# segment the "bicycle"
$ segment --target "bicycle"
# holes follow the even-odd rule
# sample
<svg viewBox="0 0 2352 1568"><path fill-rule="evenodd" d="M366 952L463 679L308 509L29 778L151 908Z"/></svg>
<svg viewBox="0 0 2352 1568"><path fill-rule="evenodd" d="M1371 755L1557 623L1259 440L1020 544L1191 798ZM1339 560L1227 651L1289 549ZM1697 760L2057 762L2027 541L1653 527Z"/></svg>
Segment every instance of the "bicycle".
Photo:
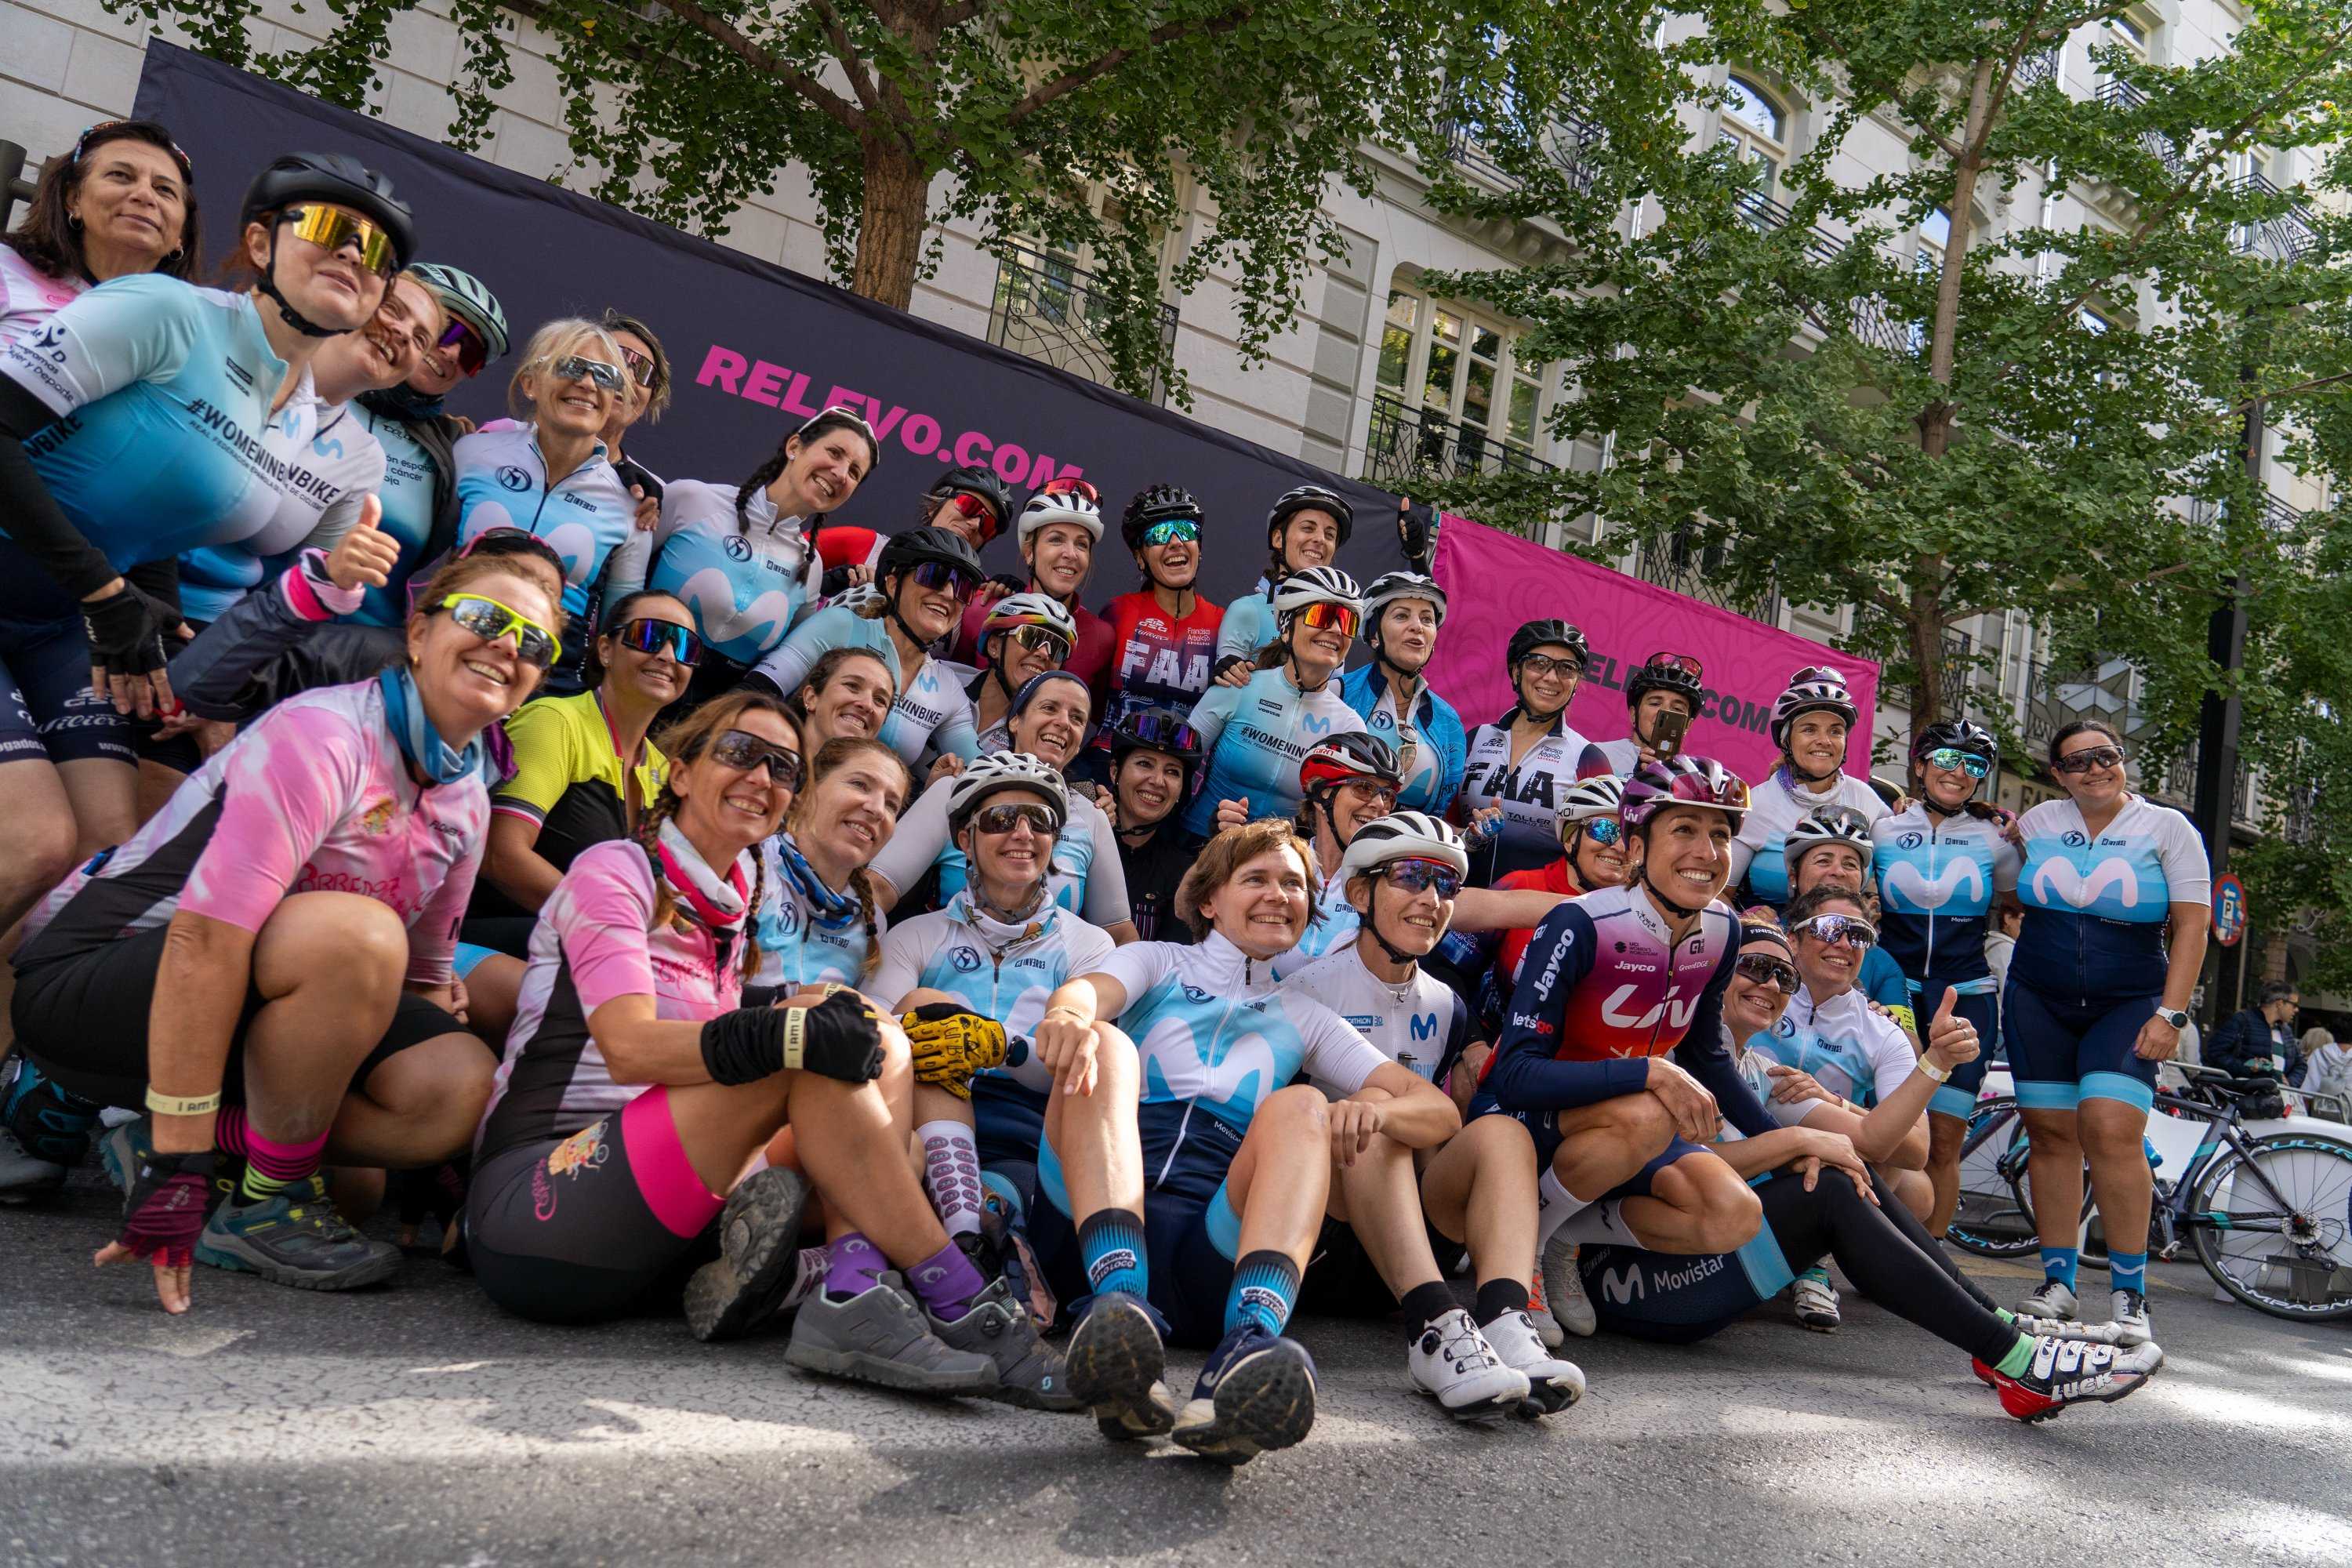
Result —
<svg viewBox="0 0 2352 1568"><path fill-rule="evenodd" d="M2313 1322L2352 1317L2352 1141L2299 1130L2250 1135L2243 1128L2245 1089L2227 1072L2183 1065L2190 1081L2185 1091L2157 1093L2158 1109L2206 1127L2178 1181L2157 1176L2147 1250L2165 1258L2176 1258L2185 1240L2218 1285L2236 1300L2279 1318ZM1960 1205L1947 1235L1957 1246L1985 1258L2012 1258L2037 1251L2039 1244L2031 1200L2026 1129L2013 1096L1982 1100L1971 1117L1960 1157ZM2086 1187L2080 1236L2087 1239L2096 1220L2095 1194Z"/></svg>

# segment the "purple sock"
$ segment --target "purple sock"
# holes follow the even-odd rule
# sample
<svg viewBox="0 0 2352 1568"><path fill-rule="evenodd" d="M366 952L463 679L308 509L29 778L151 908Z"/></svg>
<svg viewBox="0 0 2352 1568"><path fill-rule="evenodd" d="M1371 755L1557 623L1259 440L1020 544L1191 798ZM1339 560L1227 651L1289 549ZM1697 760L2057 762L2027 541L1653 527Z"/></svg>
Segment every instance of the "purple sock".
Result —
<svg viewBox="0 0 2352 1568"><path fill-rule="evenodd" d="M944 1321L954 1321L969 1312L972 1300L986 1289L988 1283L959 1245L951 1240L937 1253L913 1265L905 1272L916 1294L934 1316Z"/></svg>
<svg viewBox="0 0 2352 1568"><path fill-rule="evenodd" d="M884 1255L861 1233L852 1231L829 1241L825 1249L829 1259L824 1283L824 1293L830 1300L847 1300L878 1285L880 1275L891 1267Z"/></svg>

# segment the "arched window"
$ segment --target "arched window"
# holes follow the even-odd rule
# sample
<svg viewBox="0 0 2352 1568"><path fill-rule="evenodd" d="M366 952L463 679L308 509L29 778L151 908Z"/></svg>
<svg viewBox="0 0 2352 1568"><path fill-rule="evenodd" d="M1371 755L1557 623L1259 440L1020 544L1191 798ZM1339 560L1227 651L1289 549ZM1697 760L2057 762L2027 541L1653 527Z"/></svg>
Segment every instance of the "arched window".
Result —
<svg viewBox="0 0 2352 1568"><path fill-rule="evenodd" d="M1736 74L1728 78L1718 129L1718 142L1732 148L1735 157L1757 167L1759 176L1756 190L1768 198L1775 194L1780 169L1785 167L1789 158L1788 116L1774 99L1750 79Z"/></svg>

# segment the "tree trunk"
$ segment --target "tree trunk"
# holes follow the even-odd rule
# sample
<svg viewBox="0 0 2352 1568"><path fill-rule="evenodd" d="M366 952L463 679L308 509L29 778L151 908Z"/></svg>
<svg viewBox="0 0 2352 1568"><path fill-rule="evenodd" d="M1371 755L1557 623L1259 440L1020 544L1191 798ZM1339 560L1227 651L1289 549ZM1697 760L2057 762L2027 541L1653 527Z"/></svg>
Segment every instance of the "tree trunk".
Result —
<svg viewBox="0 0 2352 1568"><path fill-rule="evenodd" d="M1905 619L1910 655L1916 675L1913 693L1910 729L1913 737L1943 717L1941 707L1941 679L1944 658L1941 639L1943 620L1933 595L1925 588L1914 588L1909 596L1909 613Z"/></svg>
<svg viewBox="0 0 2352 1568"><path fill-rule="evenodd" d="M1991 110L1995 62L1989 58L1977 62L1958 156L1953 168L1954 190L1948 206L1948 230L1929 337L1929 375L1940 387L1948 388L1952 382L1962 280L1973 227L1973 200ZM1924 452L1930 458L1940 458L1948 449L1954 408L1948 397L1939 395L1922 411L1918 422Z"/></svg>
<svg viewBox="0 0 2352 1568"><path fill-rule="evenodd" d="M920 163L888 126L870 127L863 137L864 196L851 286L853 292L900 310L908 309L927 227L929 178Z"/></svg>

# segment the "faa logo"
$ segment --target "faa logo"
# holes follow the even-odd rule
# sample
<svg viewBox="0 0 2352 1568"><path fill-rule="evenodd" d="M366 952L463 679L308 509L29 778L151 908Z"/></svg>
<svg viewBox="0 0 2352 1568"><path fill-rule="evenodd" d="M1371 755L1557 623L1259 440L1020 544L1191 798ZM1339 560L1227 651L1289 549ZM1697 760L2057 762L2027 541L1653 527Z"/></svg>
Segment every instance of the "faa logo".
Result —
<svg viewBox="0 0 2352 1568"><path fill-rule="evenodd" d="M520 492L529 489L530 484L530 475L519 465L503 465L495 472L498 482L504 488L511 491Z"/></svg>
<svg viewBox="0 0 2352 1568"><path fill-rule="evenodd" d="M728 534L723 537L722 549L729 558L739 563L747 562L752 558L753 549L747 539L738 534Z"/></svg>
<svg viewBox="0 0 2352 1568"><path fill-rule="evenodd" d="M960 945L953 950L950 955L951 965L959 973L969 973L976 972L981 965L980 954L973 948Z"/></svg>

